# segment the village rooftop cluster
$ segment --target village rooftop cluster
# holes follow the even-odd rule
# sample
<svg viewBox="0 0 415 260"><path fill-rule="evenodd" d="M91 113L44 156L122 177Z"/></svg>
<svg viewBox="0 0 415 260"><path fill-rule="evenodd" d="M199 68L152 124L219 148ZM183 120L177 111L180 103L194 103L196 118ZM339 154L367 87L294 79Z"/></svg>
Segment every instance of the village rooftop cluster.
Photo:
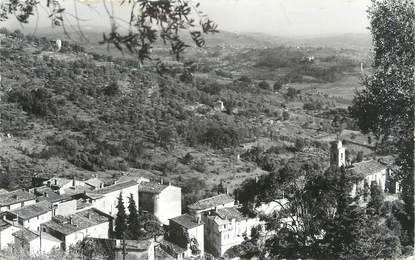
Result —
<svg viewBox="0 0 415 260"><path fill-rule="evenodd" d="M202 256L207 252L218 257L223 256L229 248L239 244L251 236L252 229L266 224L259 216L262 214L272 216L290 201L284 198L277 202L268 203L256 208L257 216L248 217L241 213L239 204L232 196L226 193L200 200L188 206L187 214L182 214L181 188L170 184L152 181L143 177L123 178L107 186L97 177L85 181L63 178L40 179L40 185L28 190L0 191L0 249L4 250L11 246L25 250L31 255L44 254L56 248L65 251L85 239L109 240L120 253L143 254L148 259L154 259L156 252L170 258L179 259ZM125 204L131 196L140 212L145 212L154 215L167 231L164 237L157 237L144 241L121 241L112 237L115 217L117 213L117 200L121 196ZM331 147L331 166L346 167L346 171L356 176L356 181L353 185L351 196L357 197L364 187L374 182L384 191L391 193L399 193L399 184L390 178L392 169L386 164L374 160L364 161L350 165L345 160L345 149L340 141L334 141ZM302 225L292 218L286 218L284 223L292 227ZM39 183L39 178L33 179Z"/></svg>

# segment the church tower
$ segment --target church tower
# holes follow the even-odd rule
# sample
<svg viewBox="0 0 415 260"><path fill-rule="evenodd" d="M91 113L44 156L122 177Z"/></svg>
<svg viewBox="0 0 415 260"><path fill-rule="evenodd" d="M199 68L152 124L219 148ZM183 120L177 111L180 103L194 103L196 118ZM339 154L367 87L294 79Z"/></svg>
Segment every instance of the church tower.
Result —
<svg viewBox="0 0 415 260"><path fill-rule="evenodd" d="M331 142L330 155L330 166L335 166L337 167L346 166L345 161L345 149L342 145L342 141L341 140L338 140Z"/></svg>

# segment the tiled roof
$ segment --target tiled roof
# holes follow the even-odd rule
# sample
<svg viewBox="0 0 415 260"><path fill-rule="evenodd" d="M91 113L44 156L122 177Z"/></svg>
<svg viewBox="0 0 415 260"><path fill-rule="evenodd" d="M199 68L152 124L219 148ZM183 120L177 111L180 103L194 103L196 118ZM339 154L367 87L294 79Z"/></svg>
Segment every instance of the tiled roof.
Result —
<svg viewBox="0 0 415 260"><path fill-rule="evenodd" d="M8 191L4 189L0 189L0 194L3 194L8 192Z"/></svg>
<svg viewBox="0 0 415 260"><path fill-rule="evenodd" d="M220 218L225 219L231 220L232 219L236 219L236 221L239 221L245 219L241 212L237 209L234 207L230 207L232 208L224 208L218 209L217 208L216 213Z"/></svg>
<svg viewBox="0 0 415 260"><path fill-rule="evenodd" d="M30 200L34 200L36 197L35 195L26 191L22 190L17 190L15 191L10 192L2 194L1 193L0 200L0 206L8 206L14 204L19 203Z"/></svg>
<svg viewBox="0 0 415 260"><path fill-rule="evenodd" d="M345 170L357 177L365 177L379 172L387 168L388 167L374 160L370 160L368 161L364 161L356 163L354 163L352 167Z"/></svg>
<svg viewBox="0 0 415 260"><path fill-rule="evenodd" d="M23 240L27 242L33 241L35 239L39 237L39 235L38 234L31 231L27 229L21 229L21 230L14 232L12 235L17 238L21 240Z"/></svg>
<svg viewBox="0 0 415 260"><path fill-rule="evenodd" d="M195 218L196 217L191 216L188 214L183 214L183 215L170 219L170 221L174 222L187 229L190 229L199 226L204 224L201 221L199 224Z"/></svg>
<svg viewBox="0 0 415 260"><path fill-rule="evenodd" d="M146 182L139 184L139 191L142 192L155 193L159 193L164 190L164 189L168 187L168 185L161 184L156 182Z"/></svg>
<svg viewBox="0 0 415 260"><path fill-rule="evenodd" d="M119 191L125 188L126 188L139 184L135 181L128 181L126 182L122 182L107 186L101 189L95 190L90 192L90 194L105 194L110 193L115 191Z"/></svg>
<svg viewBox="0 0 415 260"><path fill-rule="evenodd" d="M51 229L64 235L68 235L77 231L81 230L107 222L111 220L110 216L96 209L92 208L92 209L85 210L68 216L55 216L51 221L41 224Z"/></svg>
<svg viewBox="0 0 415 260"><path fill-rule="evenodd" d="M232 202L234 202L234 199L228 195L226 194L221 194L216 196L201 200L198 201L188 206L190 210L191 209L200 210L211 208L225 204Z"/></svg>
<svg viewBox="0 0 415 260"><path fill-rule="evenodd" d="M19 218L27 220L41 215L51 211L51 207L49 202L45 201L43 201L38 203L26 206L10 211L10 213L19 217Z"/></svg>

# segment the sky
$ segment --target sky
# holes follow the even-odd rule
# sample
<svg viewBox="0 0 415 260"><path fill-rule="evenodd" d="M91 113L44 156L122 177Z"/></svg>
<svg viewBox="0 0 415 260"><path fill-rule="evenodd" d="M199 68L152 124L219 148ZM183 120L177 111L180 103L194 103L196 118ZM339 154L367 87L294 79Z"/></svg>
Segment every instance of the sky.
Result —
<svg viewBox="0 0 415 260"><path fill-rule="evenodd" d="M368 21L366 11L370 4L370 0L199 0L200 4L200 9L205 13L219 25L219 29L239 33L249 32L264 33L281 36L291 36L324 35L350 33L370 33L367 29L368 25ZM109 22L102 4L101 0L74 0L77 1L78 14L81 19L86 20L80 22L82 27L109 27ZM128 9L124 7L119 7L119 0L112 0L115 14L119 17L128 18ZM39 27L51 26L44 12L40 9L41 17L38 23ZM18 24L13 18L5 23L0 24L0 27L7 27L12 29L19 28ZM68 12L74 13L74 1L63 1ZM36 19L32 19L27 27L31 27L36 23ZM85 4L87 3L95 8L93 10Z"/></svg>

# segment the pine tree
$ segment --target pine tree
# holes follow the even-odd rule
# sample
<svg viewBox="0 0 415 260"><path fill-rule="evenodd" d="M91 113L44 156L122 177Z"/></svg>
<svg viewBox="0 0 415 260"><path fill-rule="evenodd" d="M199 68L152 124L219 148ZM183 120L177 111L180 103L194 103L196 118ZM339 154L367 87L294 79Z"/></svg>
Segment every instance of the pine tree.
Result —
<svg viewBox="0 0 415 260"><path fill-rule="evenodd" d="M125 232L127 228L126 221L126 214L122 196L121 192L118 198L118 202L116 207L118 211L117 212L116 218L115 221L115 229L114 233L115 237L120 239L123 237L123 233Z"/></svg>
<svg viewBox="0 0 415 260"><path fill-rule="evenodd" d="M138 218L138 213L135 200L134 199L132 194L130 194L129 201L128 210L129 208L129 215L127 219L128 229L128 238L131 239L138 239L140 235L140 224Z"/></svg>

